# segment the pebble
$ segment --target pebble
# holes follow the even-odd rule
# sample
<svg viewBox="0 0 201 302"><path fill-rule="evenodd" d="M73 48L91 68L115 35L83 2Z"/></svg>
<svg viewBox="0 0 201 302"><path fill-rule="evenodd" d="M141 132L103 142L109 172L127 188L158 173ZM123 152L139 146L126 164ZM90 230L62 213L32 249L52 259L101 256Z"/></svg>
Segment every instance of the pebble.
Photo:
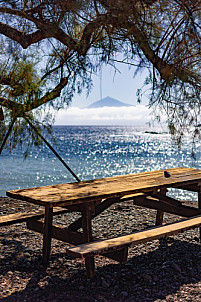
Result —
<svg viewBox="0 0 201 302"><path fill-rule="evenodd" d="M102 280L102 283L103 287L107 288L111 285L105 280Z"/></svg>
<svg viewBox="0 0 201 302"><path fill-rule="evenodd" d="M128 292L126 291L122 291L120 295L125 298L128 297Z"/></svg>
<svg viewBox="0 0 201 302"><path fill-rule="evenodd" d="M111 283L111 276L109 275L105 275L105 278L108 283Z"/></svg>
<svg viewBox="0 0 201 302"><path fill-rule="evenodd" d="M35 292L39 290L40 288L38 286L33 289Z"/></svg>
<svg viewBox="0 0 201 302"><path fill-rule="evenodd" d="M146 244L141 244L129 250L129 261L123 265L103 257L96 257L96 274L93 280L87 279L84 268L84 264L81 260L73 259L65 255L66 244L59 241L53 241L52 255L50 264L46 268L41 265L41 257L42 239L41 235L27 230L25 223L2 228L0 235L0 300L17 301L29 301L30 297L35 301L46 301L47 296L50 302L57 298L61 301L83 301L99 301L133 301L137 302L160 301L169 302L198 301L201 290L200 276L201 272L201 258L200 245L194 240L198 234L197 230L188 231L188 238L185 233L175 236L175 241L167 241L161 242L157 240ZM120 234L125 234L141 230L145 225L149 226L154 224L155 218L155 211L133 206L127 207L126 203L113 205L101 215L93 219L93 226L94 236L99 237L105 232L108 237L114 237ZM64 222L74 221L77 216L72 213L62 217ZM3 209L9 212L16 212L18 205L16 201L16 207L9 204ZM168 213L165 217L165 223L173 222L171 217ZM26 212L31 208L23 204L23 208ZM108 228L108 217L111 224ZM125 214L129 217L125 222ZM20 258L21 263L17 264Z"/></svg>
<svg viewBox="0 0 201 302"><path fill-rule="evenodd" d="M30 257L31 256L30 253L26 252L24 252L24 256L26 257Z"/></svg>
<svg viewBox="0 0 201 302"><path fill-rule="evenodd" d="M133 266L131 262L129 262L125 263L126 268L127 267L129 267Z"/></svg>
<svg viewBox="0 0 201 302"><path fill-rule="evenodd" d="M183 272L181 270L181 269L177 263L173 262L172 261L171 266L172 268L179 273Z"/></svg>
<svg viewBox="0 0 201 302"><path fill-rule="evenodd" d="M152 282L152 277L149 275L145 273L142 275L142 278L146 281L150 283Z"/></svg>

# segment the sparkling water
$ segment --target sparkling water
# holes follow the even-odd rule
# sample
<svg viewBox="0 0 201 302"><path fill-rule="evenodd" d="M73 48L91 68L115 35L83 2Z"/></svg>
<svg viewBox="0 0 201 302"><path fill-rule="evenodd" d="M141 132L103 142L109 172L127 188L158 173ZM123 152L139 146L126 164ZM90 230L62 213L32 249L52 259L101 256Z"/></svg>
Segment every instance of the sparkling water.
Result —
<svg viewBox="0 0 201 302"><path fill-rule="evenodd" d="M196 148L196 160L191 157L192 146L188 139L184 140L181 150L178 150L177 144L173 142L169 134L160 130L159 133L155 133L149 128L128 126L54 126L54 133L57 142L53 146L58 153L80 179L85 180L148 171L160 169L165 169L182 166L184 167L201 168L200 151L200 144ZM0 196L6 196L6 191L8 190L55 184L76 181L68 171L44 143L38 148L33 148L28 156L25 160L21 148L17 148L11 152L4 150L0 156Z"/></svg>

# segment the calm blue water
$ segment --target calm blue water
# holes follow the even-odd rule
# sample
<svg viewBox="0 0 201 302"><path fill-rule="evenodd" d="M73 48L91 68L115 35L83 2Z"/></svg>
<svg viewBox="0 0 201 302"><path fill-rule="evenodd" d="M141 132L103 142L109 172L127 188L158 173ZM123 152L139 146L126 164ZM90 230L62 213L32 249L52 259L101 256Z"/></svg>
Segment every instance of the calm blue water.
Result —
<svg viewBox="0 0 201 302"><path fill-rule="evenodd" d="M150 131L150 128L129 127L115 126L55 126L54 133L58 144L53 146L78 177L82 180L84 180L126 174L181 166L188 167L201 168L200 144L197 146L196 151L197 160L193 160L191 156L191 145L188 140L184 141L181 151L178 151L177 145L173 143L169 134L155 134L145 133L146 130ZM0 155L0 196L6 196L7 190L61 183L76 181L50 150L44 144L38 149L33 149L25 161L21 149L13 150L11 154L7 151L3 151L2 155Z"/></svg>

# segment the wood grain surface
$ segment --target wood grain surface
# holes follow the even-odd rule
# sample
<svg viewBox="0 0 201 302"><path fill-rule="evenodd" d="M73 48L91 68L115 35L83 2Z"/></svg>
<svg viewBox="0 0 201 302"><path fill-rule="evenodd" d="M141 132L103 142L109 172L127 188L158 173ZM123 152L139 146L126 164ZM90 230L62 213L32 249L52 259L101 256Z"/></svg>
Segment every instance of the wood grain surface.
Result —
<svg viewBox="0 0 201 302"><path fill-rule="evenodd" d="M164 177L164 170L160 170L148 172L118 176L79 182L75 183L69 183L32 188L8 191L7 196L18 199L27 201L35 204L52 207L83 203L93 201L100 200L104 198L115 197L119 197L140 192L149 192L149 191L165 187L176 187L183 184L188 185L201 183L201 170L179 167L181 168L174 168L166 170L171 174L169 178Z"/></svg>
<svg viewBox="0 0 201 302"><path fill-rule="evenodd" d="M44 209L40 210L38 210L29 212L17 213L6 215L4 215L0 216L0 226L6 226L18 223L26 222L26 221L34 219L39 219L44 217ZM69 212L68 209L62 208L60 207L56 208L55 206L53 213L53 215L57 215L62 214Z"/></svg>
<svg viewBox="0 0 201 302"><path fill-rule="evenodd" d="M87 257L120 248L124 246L131 246L143 243L164 237L179 233L180 232L185 231L189 229L197 227L201 225L201 216L197 216L192 218L177 222L166 225L155 227L142 231L137 232L129 235L120 236L115 238L97 241L83 244L73 247L67 248L67 253L74 256L74 257L78 257L82 258Z"/></svg>

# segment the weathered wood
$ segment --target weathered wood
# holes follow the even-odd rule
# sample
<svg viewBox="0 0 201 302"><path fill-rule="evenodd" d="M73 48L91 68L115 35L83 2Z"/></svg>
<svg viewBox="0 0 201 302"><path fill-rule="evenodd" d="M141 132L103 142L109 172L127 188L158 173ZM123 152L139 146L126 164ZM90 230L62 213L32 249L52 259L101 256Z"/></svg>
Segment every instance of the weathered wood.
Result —
<svg viewBox="0 0 201 302"><path fill-rule="evenodd" d="M52 225L52 238L75 245L81 244L86 242L82 233L74 232L70 231L67 227L63 227L55 225ZM109 258L117 261L121 263L125 263L127 258L128 250L128 248L124 248L121 250L116 251L103 255ZM30 230L43 234L44 223L42 221L34 220L30 220L32 221L27 221L27 228ZM101 239L95 238L95 240L99 240Z"/></svg>
<svg viewBox="0 0 201 302"><path fill-rule="evenodd" d="M65 206L71 208L72 210L76 208L81 210L82 215L82 219L77 221L69 227L76 230L83 226L83 237L86 244L92 244L92 238L91 219L106 209L111 203L128 200L131 195L141 193L148 195L146 196L139 196L134 198L134 204L158 210L158 223L162 223L162 212L166 212L186 217L190 217L196 215L201 214L201 208L199 209L183 205L178 201L163 194L161 197L157 191L173 187L177 188L180 186L191 189L198 186L201 182L201 170L185 168L176 168L168 170L170 177L166 178L163 170L147 172L131 175L126 175L93 180L76 183L55 185L21 190L16 190L7 192L8 196L18 199L41 205L46 207L45 216L44 232L43 259L47 263L50 254L52 229L52 208L56 206ZM94 254L88 253L86 257L86 264L88 277L92 277L94 273ZM119 255L124 252L126 255L126 249L130 242L121 244L107 249L99 250L104 253L110 254L117 250L119 251ZM107 199L105 203L99 201ZM154 196L150 197L151 193ZM137 240L134 240L136 245ZM152 239L153 237L150 233Z"/></svg>
<svg viewBox="0 0 201 302"><path fill-rule="evenodd" d="M97 216L112 205L120 200L119 198L110 198L104 200L100 203L98 203L98 204L93 211L92 213L91 211L91 217L92 219ZM125 263L127 258L128 250L127 248L124 248L121 250L109 253L107 255L108 258L115 260L121 263ZM81 217L70 225L69 225L68 229L74 232L75 232L82 227L82 220L83 218ZM134 196L132 195L133 196L129 196L128 200ZM137 194L133 195L136 196L136 195ZM124 200L124 197L123 198ZM98 238L97 239L98 241Z"/></svg>
<svg viewBox="0 0 201 302"><path fill-rule="evenodd" d="M78 246L72 247L67 249L67 253L75 257L84 258L90 257L102 253L120 249L125 246L132 246L143 243L147 242L164 237L170 236L190 229L195 228L201 225L201 215L199 216L166 225L154 227L146 230L114 238L100 241L96 242L86 243Z"/></svg>
<svg viewBox="0 0 201 302"><path fill-rule="evenodd" d="M117 202L117 199L113 198L111 198L103 201L95 207L92 213L91 212L91 217L92 219L99 215L101 213L108 208L114 203ZM69 226L69 230L74 231L76 231L82 227L82 217L80 218L71 224ZM119 197L118 200L119 202Z"/></svg>
<svg viewBox="0 0 201 302"><path fill-rule="evenodd" d="M46 264L48 263L50 257L51 247L51 238L53 214L53 208L46 207L45 210L44 222L43 237L43 263Z"/></svg>
<svg viewBox="0 0 201 302"><path fill-rule="evenodd" d="M198 188L197 184L191 184L185 185L187 184L183 184L181 185L175 186L175 188L194 192L199 192L199 186Z"/></svg>
<svg viewBox="0 0 201 302"><path fill-rule="evenodd" d="M157 226L162 225L163 222L164 212L160 210L157 210L156 221L155 225Z"/></svg>
<svg viewBox="0 0 201 302"><path fill-rule="evenodd" d="M82 205L82 220L83 236L86 243L87 241L87 243L93 240L92 237L92 223L91 218L92 212L91 205L90 203L86 203ZM92 256L93 257L87 257L85 260L85 262L87 277L92 279L95 273L95 266L94 257Z"/></svg>
<svg viewBox="0 0 201 302"><path fill-rule="evenodd" d="M182 204L182 202L171 197L167 196L166 195L159 192L158 192L154 194L150 194L148 195L159 200L163 200L162 201L174 206L181 206Z"/></svg>
<svg viewBox="0 0 201 302"><path fill-rule="evenodd" d="M14 224L19 223L25 222L31 220L39 219L44 217L44 213L45 213L44 209L40 210L39 210L28 212L11 214L0 216L0 226L6 226ZM66 213L70 212L68 211L70 210L59 207L55 207L53 213L53 215L57 215Z"/></svg>
<svg viewBox="0 0 201 302"><path fill-rule="evenodd" d="M69 231L68 228L61 227L53 224L52 229L52 238L75 245L85 243L85 239L83 238L83 234L81 233ZM125 263L127 260L128 250L127 246L126 248L123 248L120 250L107 253L104 253L104 256L121 263ZM27 221L27 228L36 232L43 234L43 229L44 225L43 222L37 220ZM96 238L94 239L96 240L100 240L102 239Z"/></svg>
<svg viewBox="0 0 201 302"><path fill-rule="evenodd" d="M199 186L198 197L198 208L201 209L201 186ZM200 243L201 241L201 228L199 229L200 235Z"/></svg>
<svg viewBox="0 0 201 302"><path fill-rule="evenodd" d="M62 227L57 225L52 225L52 238L66 242L72 244L80 244L86 242L84 239L83 234L81 233L69 231L70 230L66 227ZM44 223L41 221L36 220L32 220L27 222L27 228L36 232L43 234Z"/></svg>
<svg viewBox="0 0 201 302"><path fill-rule="evenodd" d="M188 185L195 184L199 181L201 181L201 170L186 168L174 168L167 171L171 173L171 177L167 178L164 177L164 170L145 172L132 175L125 175L79 182L80 183L63 184L19 190L8 191L7 195L11 197L27 201L33 203L45 206L49 205L50 207L75 204L85 203L107 198L121 197L126 195L138 193L147 192L165 187L176 187L180 185Z"/></svg>
<svg viewBox="0 0 201 302"><path fill-rule="evenodd" d="M161 210L157 210L156 221L155 225L158 226L163 224L163 222L164 212ZM165 187L163 190L162 188L160 192L157 192L153 195L158 197L160 198L161 196L163 199L164 200L167 190Z"/></svg>
<svg viewBox="0 0 201 302"><path fill-rule="evenodd" d="M81 205L79 204L74 204L76 205L64 206L62 207L68 209L69 212L81 212Z"/></svg>
<svg viewBox="0 0 201 302"><path fill-rule="evenodd" d="M190 217L195 216L201 214L201 210L196 208L184 205L181 204L180 206L172 205L166 202L152 198L153 197L137 196L139 197L135 197L133 203L136 205L152 209L158 210L172 214L173 214L184 217Z"/></svg>
<svg viewBox="0 0 201 302"><path fill-rule="evenodd" d="M128 246L125 247L115 251L109 252L105 252L101 254L106 257L107 257L123 264L127 262L128 254Z"/></svg>

